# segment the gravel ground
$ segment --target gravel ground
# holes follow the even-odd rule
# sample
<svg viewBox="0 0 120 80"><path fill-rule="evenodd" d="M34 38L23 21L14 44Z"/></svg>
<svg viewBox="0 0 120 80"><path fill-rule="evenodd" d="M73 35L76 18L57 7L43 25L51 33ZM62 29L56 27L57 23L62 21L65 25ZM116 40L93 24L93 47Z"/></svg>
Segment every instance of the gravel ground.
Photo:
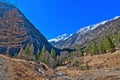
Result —
<svg viewBox="0 0 120 80"><path fill-rule="evenodd" d="M8 67L9 67L8 63L7 65L4 59L0 57L0 80L10 80L10 76L8 72L9 72Z"/></svg>

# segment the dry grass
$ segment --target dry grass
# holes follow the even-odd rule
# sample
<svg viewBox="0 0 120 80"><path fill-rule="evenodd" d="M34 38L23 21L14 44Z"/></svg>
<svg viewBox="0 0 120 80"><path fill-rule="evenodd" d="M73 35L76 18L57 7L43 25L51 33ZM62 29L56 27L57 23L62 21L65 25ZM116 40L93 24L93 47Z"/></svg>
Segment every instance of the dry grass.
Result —
<svg viewBox="0 0 120 80"><path fill-rule="evenodd" d="M88 78L93 77L90 79L94 79L92 78L97 77L97 79L95 80L115 80L112 78L116 78L114 79L118 80L116 76L120 76L119 70L117 70L120 66L120 50L117 51L113 53L110 53L98 55L90 56L86 56L82 57L83 59L83 63L79 65L84 66L85 66L86 61L90 67L90 69L88 70L82 70L78 68L69 68L64 66L62 67L56 68L59 70L63 73L76 79L77 78L79 80L82 80L82 77L86 77L84 78L90 77ZM77 58L77 60L79 60L82 58ZM80 78L81 75L81 79ZM118 79L120 80L120 78ZM108 75L105 75L106 74Z"/></svg>
<svg viewBox="0 0 120 80"><path fill-rule="evenodd" d="M3 55L0 55L0 59L2 56L2 58L6 63L8 66L8 72L10 75L10 79L8 80L34 80L32 79L37 80L45 80L45 77L39 75L36 70L34 65L36 64L33 62L23 60L19 59L14 59L7 57Z"/></svg>
<svg viewBox="0 0 120 80"><path fill-rule="evenodd" d="M82 57L83 59L83 63L79 65L84 66L85 66L86 61L90 67L89 71L84 69L82 70L78 68L74 68L76 67L69 68L65 66L58 67L57 69L64 74L75 79L76 80L81 80L85 78L89 80L93 79L100 80L120 80L120 78L117 76L120 76L120 68L119 70L120 64L120 50L117 51L113 53L102 54L100 55L88 56ZM8 80L47 80L45 79L52 80L58 80L57 76L55 74L54 70L53 70L48 67L44 63L38 64L40 65L38 66L43 65L47 67L45 68L49 70L47 71L44 70L45 73L43 75L39 75L35 67L36 67L36 63L32 61L21 60L21 59L10 58L3 55L0 55L0 59L4 60L4 64L0 65L2 66L6 66L7 64L8 68L7 66L8 70L7 72L9 75ZM77 60L80 60L80 58L77 58Z"/></svg>

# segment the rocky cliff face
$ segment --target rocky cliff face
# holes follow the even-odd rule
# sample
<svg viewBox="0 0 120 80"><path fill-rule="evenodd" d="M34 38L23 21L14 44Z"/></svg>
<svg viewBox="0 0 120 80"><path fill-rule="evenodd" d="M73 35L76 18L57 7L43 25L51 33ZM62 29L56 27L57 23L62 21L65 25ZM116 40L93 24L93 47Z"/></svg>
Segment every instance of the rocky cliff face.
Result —
<svg viewBox="0 0 120 80"><path fill-rule="evenodd" d="M36 53L37 49L40 49L41 50L44 45L49 52L53 47L48 43L48 42L44 36L32 25L28 19L26 19L26 17L18 10L20 9L18 9L12 5L3 3L0 3L0 53L9 53L13 55L14 55L14 54L19 52L21 48L24 48L28 43L33 45L34 49L33 53Z"/></svg>
<svg viewBox="0 0 120 80"><path fill-rule="evenodd" d="M97 24L88 26L83 28L84 29L81 29L65 40L57 41L59 42L54 43L54 46L60 48L65 48L73 46L80 45L84 44L85 47L87 45L94 40L100 39L104 37L112 34L118 31L119 29L120 31L120 17L116 17L110 20L104 21Z"/></svg>

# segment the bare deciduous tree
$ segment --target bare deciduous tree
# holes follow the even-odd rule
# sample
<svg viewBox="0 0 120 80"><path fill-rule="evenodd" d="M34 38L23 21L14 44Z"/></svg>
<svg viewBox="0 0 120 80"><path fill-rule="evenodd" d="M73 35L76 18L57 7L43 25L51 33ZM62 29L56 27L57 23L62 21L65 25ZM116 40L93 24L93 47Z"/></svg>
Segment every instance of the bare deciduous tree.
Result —
<svg viewBox="0 0 120 80"><path fill-rule="evenodd" d="M18 10L14 9L12 10L10 10L4 14L4 17L0 19L0 26L1 24L0 34L4 37L0 37L0 41L1 40L4 42L0 43L1 44L2 44L7 47L6 54L9 55L9 52L10 48L14 48L15 47L20 48L24 46L22 45L28 38L27 33L24 27L24 21L20 18L23 16L20 15ZM7 39L7 42L4 41L6 41Z"/></svg>

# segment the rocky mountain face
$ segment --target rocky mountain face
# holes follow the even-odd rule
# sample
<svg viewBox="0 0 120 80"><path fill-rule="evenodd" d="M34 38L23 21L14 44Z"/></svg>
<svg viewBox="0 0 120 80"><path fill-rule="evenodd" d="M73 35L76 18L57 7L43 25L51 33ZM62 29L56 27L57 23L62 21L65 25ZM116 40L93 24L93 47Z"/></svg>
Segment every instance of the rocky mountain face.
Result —
<svg viewBox="0 0 120 80"><path fill-rule="evenodd" d="M33 53L36 53L37 49L40 49L41 50L44 45L49 52L52 49L50 48L55 48L49 44L45 37L33 26L30 22L17 8L10 4L0 3L0 53L10 53L11 55L15 55L14 54L19 52L22 48L24 49L27 44L32 44L33 50L34 48Z"/></svg>
<svg viewBox="0 0 120 80"><path fill-rule="evenodd" d="M71 36L68 38L67 39L58 41L56 43L55 42L53 46L60 48L65 48L77 45L82 45L83 43L85 47L87 45L94 40L100 39L104 37L112 34L116 32L120 29L120 18L119 16L114 18L113 19L104 21L97 24L91 25L83 28L79 30Z"/></svg>

